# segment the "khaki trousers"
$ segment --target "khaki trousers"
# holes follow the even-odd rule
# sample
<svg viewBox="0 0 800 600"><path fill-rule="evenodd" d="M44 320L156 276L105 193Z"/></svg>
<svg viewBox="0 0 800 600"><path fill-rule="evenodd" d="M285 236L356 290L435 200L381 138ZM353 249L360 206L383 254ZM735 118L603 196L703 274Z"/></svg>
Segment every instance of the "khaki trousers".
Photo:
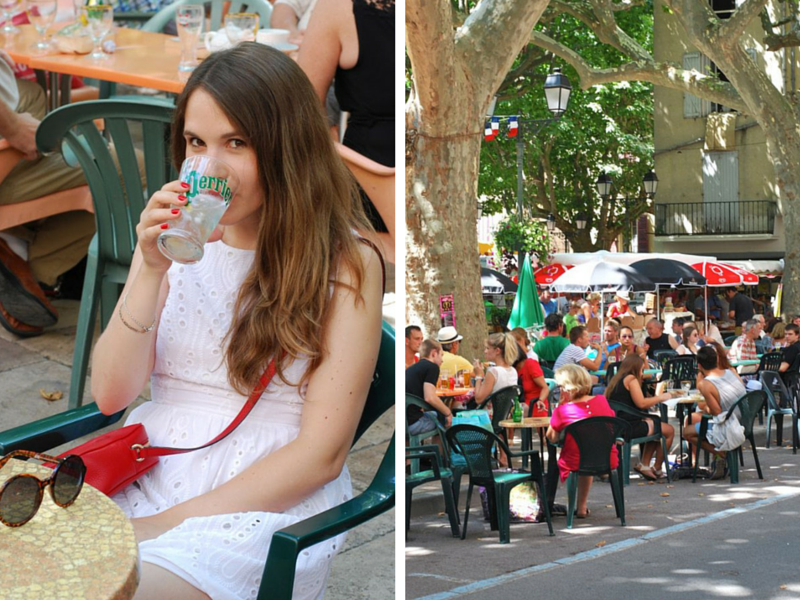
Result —
<svg viewBox="0 0 800 600"><path fill-rule="evenodd" d="M29 263L35 277L41 282L51 286L56 283L58 276L75 266L87 253L89 244L95 231L94 214L84 211L73 211L52 216L36 222L5 230L9 234L19 237L29 242ZM32 161L22 160L0 183L0 205L19 203L86 184L82 169L69 167L60 154L53 154ZM44 91L35 83L17 79L21 99L16 112L22 113L27 112L39 120L44 117L46 102Z"/></svg>

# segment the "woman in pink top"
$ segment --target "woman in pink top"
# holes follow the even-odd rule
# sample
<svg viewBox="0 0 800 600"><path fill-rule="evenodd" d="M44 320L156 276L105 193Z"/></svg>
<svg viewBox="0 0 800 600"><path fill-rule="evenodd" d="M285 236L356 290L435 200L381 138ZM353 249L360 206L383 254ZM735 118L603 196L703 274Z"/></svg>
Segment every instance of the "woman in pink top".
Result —
<svg viewBox="0 0 800 600"><path fill-rule="evenodd" d="M560 402L553 412L546 437L552 442L558 441L561 431L572 423L593 416L615 416L615 412L611 409L605 397L601 395L591 396L592 382L588 372L579 365L570 364L559 368L555 373L555 378L561 390ZM579 469L579 450L572 437L566 437L558 462L562 482L566 481L570 472ZM593 481L592 476L579 476L576 514L577 518L586 518L590 513L587 506L588 495ZM611 468L616 468L618 464L617 449L612 447L611 458Z"/></svg>

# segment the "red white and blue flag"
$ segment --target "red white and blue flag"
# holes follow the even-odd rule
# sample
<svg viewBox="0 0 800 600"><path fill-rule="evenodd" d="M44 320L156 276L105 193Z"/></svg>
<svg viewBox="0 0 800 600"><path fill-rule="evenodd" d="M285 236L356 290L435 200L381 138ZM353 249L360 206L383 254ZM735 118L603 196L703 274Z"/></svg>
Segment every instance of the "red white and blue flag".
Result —
<svg viewBox="0 0 800 600"><path fill-rule="evenodd" d="M508 137L516 137L518 133L518 129L519 125L518 120L518 116L510 116L508 119L508 134L507 132Z"/></svg>
<svg viewBox="0 0 800 600"><path fill-rule="evenodd" d="M485 125L485 132L484 130L485 141L493 141L494 139L494 135L490 120L489 122L488 120Z"/></svg>

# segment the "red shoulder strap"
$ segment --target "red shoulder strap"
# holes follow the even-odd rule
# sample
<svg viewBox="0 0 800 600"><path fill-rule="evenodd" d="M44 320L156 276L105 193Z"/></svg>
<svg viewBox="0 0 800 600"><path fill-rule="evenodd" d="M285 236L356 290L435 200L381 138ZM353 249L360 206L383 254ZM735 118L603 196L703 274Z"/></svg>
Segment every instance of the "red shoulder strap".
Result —
<svg viewBox="0 0 800 600"><path fill-rule="evenodd" d="M254 407L264 391L270 383L276 372L276 360L273 358L257 384L254 388L241 410L228 427L212 440L203 445L191 448L147 447L142 448L138 450L138 456L141 460L151 457L155 457L185 453L194 451L208 447L222 440L235 430L243 421Z"/></svg>

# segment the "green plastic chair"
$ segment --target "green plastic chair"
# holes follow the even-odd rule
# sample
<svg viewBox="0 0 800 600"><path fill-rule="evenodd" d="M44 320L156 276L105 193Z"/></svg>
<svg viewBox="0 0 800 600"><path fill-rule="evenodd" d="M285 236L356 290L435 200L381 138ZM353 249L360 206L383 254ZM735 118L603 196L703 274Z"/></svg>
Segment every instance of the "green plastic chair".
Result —
<svg viewBox="0 0 800 600"><path fill-rule="evenodd" d="M577 445L580 454L579 469L569 473L566 483L568 497L567 528L572 528L576 508L578 481L579 476L609 474L616 515L621 521L622 526L625 526L624 490L621 484L621 460L616 470L612 469L610 457L612 447L628 436L629 423L616 417L590 417L572 423L564 429L565 438L570 435Z"/></svg>
<svg viewBox="0 0 800 600"><path fill-rule="evenodd" d="M798 417L793 400L780 375L776 370L761 370L759 374L759 380L762 384L762 389L767 394L766 448L769 449L771 445L771 427L773 416L776 423L777 445L782 447L783 423L784 414L792 419L793 454L797 454L798 440Z"/></svg>
<svg viewBox="0 0 800 600"><path fill-rule="evenodd" d="M373 478L367 489L347 502L277 532L273 536L257 600L291 600L297 557L305 548L340 534L381 514L394 507L395 477L394 452L394 435ZM25 449L42 452L112 424L120 419L124 410L108 417L99 412L96 404L93 403L0 433L0 455L16 449ZM389 325L384 322L376 371L354 439L353 445L373 423L394 405L395 391L395 332Z"/></svg>
<svg viewBox="0 0 800 600"><path fill-rule="evenodd" d="M408 420L407 415L409 406L416 406L425 411L433 410L431 406L421 398L413 394L406 393L405 400L406 412L404 418L405 418L406 436L408 440L408 447L414 447L421 446L425 440L439 435L438 428L428 432L413 435L408 433ZM419 464L419 458L411 458L411 473L414 474L420 471Z"/></svg>
<svg viewBox="0 0 800 600"><path fill-rule="evenodd" d="M37 129L36 140L39 151L45 153L61 151L69 164L78 163L82 167L93 198L97 231L90 245L77 329L69 398L69 408L81 406L96 315L99 301L102 331L110 320L122 287L127 278L136 242L135 226L151 194L178 176L170 164L168 146L173 109L159 101L98 100L66 105L48 114ZM144 185L135 151L134 136L141 130L142 141L135 145L143 149ZM95 119L104 119L104 134L99 132ZM114 143L116 161L109 149L106 136Z"/></svg>
<svg viewBox="0 0 800 600"><path fill-rule="evenodd" d="M434 481L440 481L445 504L445 511L449 519L452 535L457 538L460 534L459 521L454 493L453 472L445 466L445 462L437 446L431 445L406 447L406 460L418 460L422 458L428 458L431 462L431 469L416 472L406 476L406 537L410 528L412 497L413 490L421 485Z"/></svg>
<svg viewBox="0 0 800 600"><path fill-rule="evenodd" d="M622 461L623 485L628 486L630 483L630 476L631 454L633 446L640 446L644 444L652 441L661 442L664 458L664 465L667 481L671 483L671 476L669 468L668 451L666 443L666 439L661 430L661 418L653 413L638 410L626 405L609 399L608 403L618 416L622 413L631 415L642 419L647 418L653 420L654 430L652 435L626 440L622 448Z"/></svg>
<svg viewBox="0 0 800 600"><path fill-rule="evenodd" d="M492 404L492 426L495 433L501 436L506 444L508 444L506 430L498 424L508 418L514 406L514 400L522 397L522 388L518 385L513 385L498 390L487 397L476 408L481 409L488 410L488 405Z"/></svg>
<svg viewBox="0 0 800 600"><path fill-rule="evenodd" d="M493 531L499 531L500 544L510 543L510 512L509 505L511 489L524 482L531 481L537 484L550 535L554 535L544 479L537 450L530 450L518 453L512 453L505 442L497 435L483 428L472 425L457 425L450 428L446 434L447 441L465 458L469 473L469 486L467 494L465 514L461 531L461 539L465 540L473 489L475 485L485 486L489 502L490 526ZM497 473L493 471L492 448L498 443L510 460L515 457L526 455L530 456L531 472Z"/></svg>
<svg viewBox="0 0 800 600"><path fill-rule="evenodd" d="M745 438L750 442L759 479L764 479L758 458L753 428L755 420L767 399L767 393L762 390L755 390L745 394L727 411L725 419L729 418L738 407L741 415L739 421L744 428ZM726 458L731 484L739 484L739 469L740 461L743 465L743 445L738 448L726 453ZM703 418L700 423L699 440L705 440L708 427L709 418ZM692 483L696 482L701 444L697 443L695 457L695 466L693 472Z"/></svg>

